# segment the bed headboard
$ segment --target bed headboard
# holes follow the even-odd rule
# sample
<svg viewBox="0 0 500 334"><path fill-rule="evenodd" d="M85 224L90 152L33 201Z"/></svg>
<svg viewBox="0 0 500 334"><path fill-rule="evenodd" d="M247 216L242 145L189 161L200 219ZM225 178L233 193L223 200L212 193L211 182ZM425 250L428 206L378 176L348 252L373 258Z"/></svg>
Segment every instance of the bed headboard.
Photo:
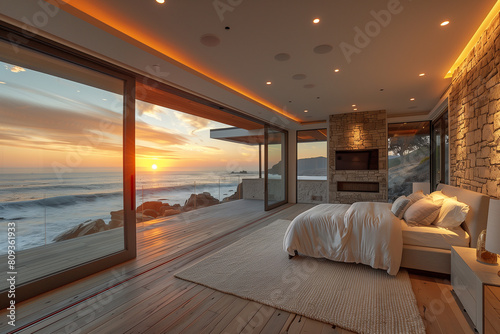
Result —
<svg viewBox="0 0 500 334"><path fill-rule="evenodd" d="M441 190L446 196L456 196L458 201L468 204L470 208L462 227L470 234L470 246L475 248L477 243L477 239L482 230L486 229L489 204L489 197L486 195L472 191L444 184L439 184L436 190Z"/></svg>

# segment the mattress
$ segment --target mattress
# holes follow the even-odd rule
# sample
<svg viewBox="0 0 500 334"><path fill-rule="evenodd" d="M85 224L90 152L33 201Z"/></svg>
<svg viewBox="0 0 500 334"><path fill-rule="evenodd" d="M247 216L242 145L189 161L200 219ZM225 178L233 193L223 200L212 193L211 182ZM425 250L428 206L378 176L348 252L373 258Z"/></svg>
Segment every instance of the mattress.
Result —
<svg viewBox="0 0 500 334"><path fill-rule="evenodd" d="M470 238L467 232L460 227L458 227L451 229L447 229L439 227L433 225L429 226L413 226L409 225L403 220L401 220L401 224L403 237L403 244L444 249L451 249L451 246L456 246L469 247Z"/></svg>

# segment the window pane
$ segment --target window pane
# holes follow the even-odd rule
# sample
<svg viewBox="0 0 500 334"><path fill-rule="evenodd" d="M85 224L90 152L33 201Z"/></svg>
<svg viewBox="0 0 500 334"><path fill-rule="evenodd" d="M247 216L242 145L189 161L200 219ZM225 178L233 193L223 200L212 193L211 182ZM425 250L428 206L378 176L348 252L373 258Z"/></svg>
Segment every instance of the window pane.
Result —
<svg viewBox="0 0 500 334"><path fill-rule="evenodd" d="M224 114L217 115L221 122L142 101L136 101L136 171L138 233L142 233L151 226L166 223L166 218L204 207L242 199L264 199L264 180L259 178L259 144L263 143L264 133L263 128L245 129L222 123Z"/></svg>
<svg viewBox="0 0 500 334"><path fill-rule="evenodd" d="M0 98L2 102L0 109L0 231L3 239L0 243L0 254L7 254L7 226L15 226L15 244L19 263L17 284L22 284L119 251L124 249L123 214L123 184L123 92L124 81L68 62L26 49L17 49L18 63L5 45L0 42ZM6 282L2 282L1 289L5 287Z"/></svg>
<svg viewBox="0 0 500 334"><path fill-rule="evenodd" d="M311 130L297 131L297 203L325 203L327 200L327 139L327 129L319 129L317 130Z"/></svg>
<svg viewBox="0 0 500 334"><path fill-rule="evenodd" d="M389 188L388 198L391 203L399 196L412 194L412 182L430 182L430 124L427 122L417 122L389 124L388 129L389 136L388 140Z"/></svg>
<svg viewBox="0 0 500 334"><path fill-rule="evenodd" d="M268 143L267 152L268 156L267 175L267 208L282 202L285 201L286 197L285 190L286 192L286 175L285 142L286 136L284 132L274 129L268 128Z"/></svg>

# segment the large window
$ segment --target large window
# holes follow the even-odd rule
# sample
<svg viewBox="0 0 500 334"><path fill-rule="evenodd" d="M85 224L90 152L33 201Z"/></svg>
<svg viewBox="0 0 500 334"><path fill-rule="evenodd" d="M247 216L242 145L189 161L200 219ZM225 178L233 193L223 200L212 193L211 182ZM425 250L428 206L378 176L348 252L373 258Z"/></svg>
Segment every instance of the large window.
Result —
<svg viewBox="0 0 500 334"><path fill-rule="evenodd" d="M266 127L265 138L265 145L266 149L265 154L266 167L265 188L265 206L266 210L269 210L287 202L287 132L276 128Z"/></svg>
<svg viewBox="0 0 500 334"><path fill-rule="evenodd" d="M307 130L297 131L297 203L320 203L327 202L327 172L328 168L327 155L327 129L318 129L314 130Z"/></svg>
<svg viewBox="0 0 500 334"><path fill-rule="evenodd" d="M131 180L134 163L127 163L128 169L124 172L125 89L131 85L125 79L76 64L74 56L71 62L29 48L0 41L0 179L0 256L4 258L15 253L17 260L15 270L3 270L17 273L16 284L19 289L34 282L40 284L38 292L68 282L68 278L61 275L80 266L101 260L94 268L98 269L113 255L118 255L108 265L135 256L135 241L126 238L125 223L129 210L125 212L123 203L130 203L133 198L124 195L125 180ZM0 290L6 291L8 281L1 281ZM2 266L8 263L3 259Z"/></svg>
<svg viewBox="0 0 500 334"><path fill-rule="evenodd" d="M432 123L432 147L431 162L432 170L431 179L432 191L440 183L449 184L449 147L448 124L448 113L447 111Z"/></svg>
<svg viewBox="0 0 500 334"><path fill-rule="evenodd" d="M259 177L259 144L263 138L263 125L251 124L258 128L250 130L234 127L223 123L225 114L221 112L218 118L220 122L158 105L138 100L136 104L136 126L137 214L140 232L142 227L165 222L154 218L170 217L188 211L236 200L243 199L243 182L252 185ZM232 123L246 125L243 121L237 121ZM263 199L264 191L262 182L261 198Z"/></svg>
<svg viewBox="0 0 500 334"><path fill-rule="evenodd" d="M391 203L398 197L402 195L409 195L412 191L412 184L415 182L430 182L430 122L429 121L419 122L397 123L388 125L388 164L389 168L388 175L389 182L388 191L388 198Z"/></svg>

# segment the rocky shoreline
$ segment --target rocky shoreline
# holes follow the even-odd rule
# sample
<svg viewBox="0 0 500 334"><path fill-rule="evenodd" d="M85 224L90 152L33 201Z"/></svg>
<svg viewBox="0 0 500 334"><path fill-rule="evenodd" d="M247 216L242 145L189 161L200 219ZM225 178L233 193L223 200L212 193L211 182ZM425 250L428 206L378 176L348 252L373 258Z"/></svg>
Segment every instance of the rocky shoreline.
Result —
<svg viewBox="0 0 500 334"><path fill-rule="evenodd" d="M211 206L235 200L242 198L242 185L240 182L236 192L232 195L220 201L207 192L196 194L191 194L183 206L179 204L170 205L161 201L151 201L145 202L136 208L136 222L137 224L154 219L162 218L171 216L205 207ZM62 232L53 239L53 242L63 241L116 228L123 226L124 216L124 210L110 211L111 219L108 224L102 219L88 220L72 228Z"/></svg>

